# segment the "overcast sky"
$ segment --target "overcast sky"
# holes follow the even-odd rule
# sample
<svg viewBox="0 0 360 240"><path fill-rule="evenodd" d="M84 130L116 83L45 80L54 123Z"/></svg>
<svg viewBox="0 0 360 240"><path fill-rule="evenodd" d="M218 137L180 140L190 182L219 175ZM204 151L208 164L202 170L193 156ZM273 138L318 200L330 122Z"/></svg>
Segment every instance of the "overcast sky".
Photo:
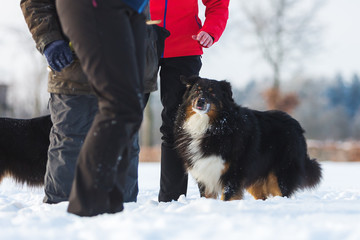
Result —
<svg viewBox="0 0 360 240"><path fill-rule="evenodd" d="M360 20L360 0L327 0L327 2L318 14L319 23L324 27L322 37L323 46L320 52L306 61L306 74L313 76L332 76L337 73L341 73L348 78L355 73L360 73L360 30L359 26ZM234 52L239 40L234 37L226 38L229 32L225 31L223 39L211 49L205 50L202 74L208 77L226 79L236 83L244 83L247 79L266 75L268 70L259 60L259 56L246 52ZM8 26L21 26L26 27L19 5L19 1L8 1L2 0L2 6L0 9L0 44L13 44L7 40L4 40L7 33L4 29ZM4 56L4 46L0 46L0 64L0 69L8 69L12 67L6 64L10 61L9 56ZM234 7L238 0L230 0L230 17L237 15L239 10ZM21 49L21 46L10 46L17 48Z"/></svg>
<svg viewBox="0 0 360 240"><path fill-rule="evenodd" d="M326 73L329 69L334 72L341 72L345 75L349 75L355 72L360 73L360 29L359 25L360 21L360 0L328 0L328 2L324 7L324 8L319 14L319 18L325 27L324 32L325 51L319 55L319 62L314 67L313 72Z"/></svg>

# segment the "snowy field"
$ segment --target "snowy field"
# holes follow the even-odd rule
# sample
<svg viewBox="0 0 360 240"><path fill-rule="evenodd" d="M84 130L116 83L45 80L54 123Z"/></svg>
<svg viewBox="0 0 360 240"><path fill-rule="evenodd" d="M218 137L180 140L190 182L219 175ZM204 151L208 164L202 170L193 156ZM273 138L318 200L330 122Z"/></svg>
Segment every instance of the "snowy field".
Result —
<svg viewBox="0 0 360 240"><path fill-rule="evenodd" d="M235 239L254 240L282 239L347 240L360 240L360 163L338 163L326 162L322 164L324 171L324 177L321 185L316 190L301 192L289 199L278 197L272 198L265 201L253 199L250 195L246 194L245 199L240 201L225 202L198 197L197 188L192 179L189 180L188 197L181 196L178 202L164 203L157 203L160 167L158 163L141 163L139 171L140 191L137 203L131 203L125 204L125 211L117 214L105 214L91 218L75 216L66 212L67 202L55 205L42 204L42 189L22 187L13 183L10 179L5 179L0 186L0 240L37 239L84 239L88 240L97 239L127 239L132 240L143 239L160 240L177 239L186 240L217 239L222 240Z"/></svg>

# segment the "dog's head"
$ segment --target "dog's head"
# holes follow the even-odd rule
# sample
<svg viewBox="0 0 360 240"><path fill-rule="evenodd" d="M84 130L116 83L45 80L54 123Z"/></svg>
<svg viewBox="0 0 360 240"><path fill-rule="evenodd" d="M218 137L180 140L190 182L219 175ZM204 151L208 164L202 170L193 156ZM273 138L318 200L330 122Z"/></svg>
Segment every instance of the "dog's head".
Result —
<svg viewBox="0 0 360 240"><path fill-rule="evenodd" d="M192 106L191 107L192 111L201 114L207 114L210 116L216 114L219 110L223 108L224 104L234 103L232 96L231 86L229 82L225 81L220 81L202 78L197 76L187 77L181 76L181 81L188 87L184 95L183 103L188 107Z"/></svg>

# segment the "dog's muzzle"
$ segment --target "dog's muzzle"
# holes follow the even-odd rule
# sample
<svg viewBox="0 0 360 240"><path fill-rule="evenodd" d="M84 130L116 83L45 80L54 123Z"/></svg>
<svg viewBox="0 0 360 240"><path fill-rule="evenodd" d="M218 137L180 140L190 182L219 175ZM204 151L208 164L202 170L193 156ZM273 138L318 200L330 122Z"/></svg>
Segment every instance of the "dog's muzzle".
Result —
<svg viewBox="0 0 360 240"><path fill-rule="evenodd" d="M196 110L196 112L205 114L205 113L209 112L210 108L210 104L207 102L205 98L201 97L200 97L196 99L195 99L193 103L193 108L195 112Z"/></svg>

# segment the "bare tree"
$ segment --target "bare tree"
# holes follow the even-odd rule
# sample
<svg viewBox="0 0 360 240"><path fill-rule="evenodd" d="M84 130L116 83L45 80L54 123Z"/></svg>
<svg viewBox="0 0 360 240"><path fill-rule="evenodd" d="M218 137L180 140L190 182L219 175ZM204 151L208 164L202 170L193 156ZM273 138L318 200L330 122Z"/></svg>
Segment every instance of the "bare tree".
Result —
<svg viewBox="0 0 360 240"><path fill-rule="evenodd" d="M272 71L272 87L265 94L270 108L280 108L285 104L287 109L297 105L297 101L295 95L283 96L280 93L280 84L282 79L284 68L291 64L295 64L305 57L312 53L318 43L318 37L319 27L314 25L314 19L319 8L324 0L319 0L311 1L310 5L308 0L258 0L248 1L242 0L241 8L246 17L250 26L250 33L257 39L257 47L262 54L263 58Z"/></svg>

